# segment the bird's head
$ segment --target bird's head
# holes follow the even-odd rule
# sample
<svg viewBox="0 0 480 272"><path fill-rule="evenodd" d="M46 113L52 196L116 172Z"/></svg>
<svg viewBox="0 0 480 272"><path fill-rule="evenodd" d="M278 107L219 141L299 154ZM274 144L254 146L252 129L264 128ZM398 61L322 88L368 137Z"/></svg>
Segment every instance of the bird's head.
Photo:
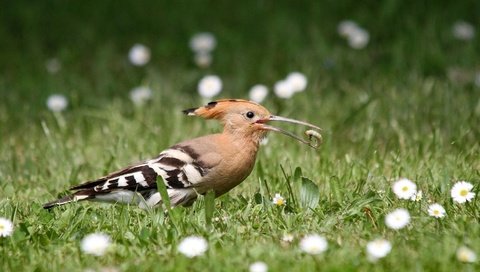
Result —
<svg viewBox="0 0 480 272"><path fill-rule="evenodd" d="M319 130L321 129L314 125L305 122L279 116L272 115L266 108L254 102L240 99L224 99L211 102L206 105L201 107L188 109L183 111L186 115L199 116L208 119L215 119L221 121L224 125L224 132L231 133L252 140L258 144L268 131L272 131L282 133L310 146L317 147L312 142L306 140L287 131L267 124L272 121L280 121L298 124Z"/></svg>

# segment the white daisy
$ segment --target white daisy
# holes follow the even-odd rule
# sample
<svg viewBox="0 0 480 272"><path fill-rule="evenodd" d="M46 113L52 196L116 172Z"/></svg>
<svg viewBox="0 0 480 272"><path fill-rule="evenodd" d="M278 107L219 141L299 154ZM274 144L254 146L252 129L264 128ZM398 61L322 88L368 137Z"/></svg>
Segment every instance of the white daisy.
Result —
<svg viewBox="0 0 480 272"><path fill-rule="evenodd" d="M208 248L208 244L206 240L202 237L198 236L190 236L183 239L178 246L178 251L187 257L190 258L203 255L207 250Z"/></svg>
<svg viewBox="0 0 480 272"><path fill-rule="evenodd" d="M292 82L290 82L286 80L282 80L277 82L276 82L274 86L274 92L276 96L280 98L287 99L291 98L295 92L291 83Z"/></svg>
<svg viewBox="0 0 480 272"><path fill-rule="evenodd" d="M249 92L249 99L254 102L259 103L263 102L266 97L268 94L268 89L265 85L259 84L257 84L252 87Z"/></svg>
<svg viewBox="0 0 480 272"><path fill-rule="evenodd" d="M475 36L475 29L473 25L467 22L463 21L456 21L452 27L452 33L455 38L461 40L467 41L472 40Z"/></svg>
<svg viewBox="0 0 480 272"><path fill-rule="evenodd" d="M50 95L47 100L47 105L48 109L54 112L59 112L63 111L67 108L68 104L68 100L67 99L64 95L58 94L52 94L54 95Z"/></svg>
<svg viewBox="0 0 480 272"><path fill-rule="evenodd" d="M45 63L46 70L51 74L55 74L59 72L61 69L61 65L60 61L56 58L50 58L52 59L48 59Z"/></svg>
<svg viewBox="0 0 480 272"><path fill-rule="evenodd" d="M428 214L433 217L437 218L441 218L445 217L446 213L446 212L443 206L437 203L436 203L429 205L428 210Z"/></svg>
<svg viewBox="0 0 480 272"><path fill-rule="evenodd" d="M367 244L366 248L368 257L369 257L369 260L374 261L375 261L386 256L391 252L392 246L390 242L384 239L378 239L371 241Z"/></svg>
<svg viewBox="0 0 480 272"><path fill-rule="evenodd" d="M406 226L410 221L410 215L409 213L406 209L400 208L393 211L386 215L385 220L386 225L390 228L396 230L400 229Z"/></svg>
<svg viewBox="0 0 480 272"><path fill-rule="evenodd" d="M303 74L299 72L292 72L287 76L286 81L288 81L292 88L294 92L299 92L304 91L306 87L308 82L307 77Z"/></svg>
<svg viewBox="0 0 480 272"><path fill-rule="evenodd" d="M101 233L93 233L84 237L81 242L81 249L84 253L93 255L98 256L103 256L106 251L109 247L111 243L111 239L110 238L107 234Z"/></svg>
<svg viewBox="0 0 480 272"><path fill-rule="evenodd" d="M397 180L393 185L393 191L399 199L410 199L416 192L416 185L411 180L404 178Z"/></svg>
<svg viewBox="0 0 480 272"><path fill-rule="evenodd" d="M190 41L190 48L196 53L208 53L214 50L216 46L216 41L215 36L211 33L206 32L202 33L198 33L193 36Z"/></svg>
<svg viewBox="0 0 480 272"><path fill-rule="evenodd" d="M13 232L13 222L8 219L1 217L0 218L0 237L4 237L11 236Z"/></svg>
<svg viewBox="0 0 480 272"><path fill-rule="evenodd" d="M210 53L208 52L197 52L194 57L194 61L197 66L201 68L207 68L211 65L212 61L212 57Z"/></svg>
<svg viewBox="0 0 480 272"><path fill-rule="evenodd" d="M281 241L286 242L284 243L289 243L293 242L294 238L295 237L291 234L287 233L288 234L285 234L282 236Z"/></svg>
<svg viewBox="0 0 480 272"><path fill-rule="evenodd" d="M274 197L272 202L273 204L278 206L282 206L286 204L286 201L280 194L276 193Z"/></svg>
<svg viewBox="0 0 480 272"><path fill-rule="evenodd" d="M475 195L476 194L470 191L473 189L473 185L471 183L464 181L460 181L455 183L451 190L451 196L455 202L460 203L471 202Z"/></svg>
<svg viewBox="0 0 480 272"><path fill-rule="evenodd" d="M217 95L221 92L222 88L222 82L221 80L218 76L214 75L208 75L201 79L198 84L198 91L201 96L209 99Z"/></svg>
<svg viewBox="0 0 480 272"><path fill-rule="evenodd" d="M142 44L136 44L130 49L129 54L129 59L132 64L136 66L142 66L146 64L150 61L151 53L149 48Z"/></svg>
<svg viewBox="0 0 480 272"><path fill-rule="evenodd" d="M345 20L340 22L337 28L337 31L339 35L346 38L350 36L352 33L358 29L358 25L353 21L349 20Z"/></svg>
<svg viewBox="0 0 480 272"><path fill-rule="evenodd" d="M362 49L366 47L369 41L369 34L367 30L360 28L358 28L352 32L348 37L348 40L349 46L355 49Z"/></svg>
<svg viewBox="0 0 480 272"><path fill-rule="evenodd" d="M349 46L355 49L362 49L366 47L369 41L370 36L368 31L360 27L354 22L349 20L345 20L340 23L337 28L339 35L347 39Z"/></svg>
<svg viewBox="0 0 480 272"><path fill-rule="evenodd" d="M230 219L229 218L228 216L223 216L219 217L214 217L211 219L215 222L226 222Z"/></svg>
<svg viewBox="0 0 480 272"><path fill-rule="evenodd" d="M417 202L421 200L422 200L423 196L423 194L421 190L418 191L411 196L410 200Z"/></svg>
<svg viewBox="0 0 480 272"><path fill-rule="evenodd" d="M328 242L327 241L324 237L317 234L312 234L304 237L300 242L300 249L304 252L309 254L316 255L320 254L327 250L328 246Z"/></svg>
<svg viewBox="0 0 480 272"><path fill-rule="evenodd" d="M462 262L466 262L471 263L475 262L477 257L475 252L469 248L465 246L462 246L458 248L456 254L458 260Z"/></svg>
<svg viewBox="0 0 480 272"><path fill-rule="evenodd" d="M265 263L260 261L256 261L258 262L252 263L249 267L249 271L252 272L267 272L268 270L268 265Z"/></svg>
<svg viewBox="0 0 480 272"><path fill-rule="evenodd" d="M152 91L149 87L143 86L133 88L130 92L130 98L135 105L139 105L139 106L143 105L149 100L152 98Z"/></svg>

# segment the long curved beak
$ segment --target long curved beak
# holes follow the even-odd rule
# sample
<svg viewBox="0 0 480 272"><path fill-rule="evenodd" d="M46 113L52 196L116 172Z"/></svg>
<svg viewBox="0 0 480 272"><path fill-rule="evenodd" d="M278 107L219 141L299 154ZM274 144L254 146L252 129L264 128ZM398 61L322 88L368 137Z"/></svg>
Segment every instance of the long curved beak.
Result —
<svg viewBox="0 0 480 272"><path fill-rule="evenodd" d="M321 142L321 136L318 131L308 130L304 133L310 138L307 140L288 131L272 126L266 124L267 122L274 121L278 121L292 123L306 126L321 131L321 128L312 124L305 122L293 119L283 117L279 116L272 115L267 118L261 119L256 122L261 124L261 129L282 133L283 134L293 138L313 148L317 148Z"/></svg>

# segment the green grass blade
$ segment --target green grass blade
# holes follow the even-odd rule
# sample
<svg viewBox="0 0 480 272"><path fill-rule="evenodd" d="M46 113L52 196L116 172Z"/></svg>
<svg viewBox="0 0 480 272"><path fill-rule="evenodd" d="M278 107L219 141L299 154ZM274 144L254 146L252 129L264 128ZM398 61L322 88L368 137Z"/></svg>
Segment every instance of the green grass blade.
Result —
<svg viewBox="0 0 480 272"><path fill-rule="evenodd" d="M157 187L157 189L161 196L162 201L162 205L164 205L166 211L170 211L171 209L171 204L170 199L168 195L167 189L164 182L163 178L160 176L158 176L156 181Z"/></svg>
<svg viewBox="0 0 480 272"><path fill-rule="evenodd" d="M300 202L303 208L306 209L315 209L318 205L320 199L320 195L318 187L314 182L307 178L303 177L302 176L302 181L300 189Z"/></svg>
<svg viewBox="0 0 480 272"><path fill-rule="evenodd" d="M205 199L205 218L207 226L207 228L210 228L212 223L213 216L215 207L214 203L215 197L215 192L211 190L207 192L204 199Z"/></svg>

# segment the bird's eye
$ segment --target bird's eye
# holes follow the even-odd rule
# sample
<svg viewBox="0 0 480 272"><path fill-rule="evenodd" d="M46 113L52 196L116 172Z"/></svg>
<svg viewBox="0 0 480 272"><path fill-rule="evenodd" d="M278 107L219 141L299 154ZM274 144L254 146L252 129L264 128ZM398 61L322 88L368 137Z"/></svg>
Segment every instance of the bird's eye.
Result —
<svg viewBox="0 0 480 272"><path fill-rule="evenodd" d="M254 117L255 116L254 112L250 111L246 113L246 117L250 119Z"/></svg>

